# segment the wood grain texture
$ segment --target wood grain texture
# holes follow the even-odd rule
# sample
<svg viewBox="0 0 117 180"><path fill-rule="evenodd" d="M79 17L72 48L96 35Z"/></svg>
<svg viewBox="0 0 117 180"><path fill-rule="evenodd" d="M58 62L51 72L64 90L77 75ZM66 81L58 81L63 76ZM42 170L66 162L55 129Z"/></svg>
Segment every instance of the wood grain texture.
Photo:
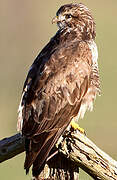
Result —
<svg viewBox="0 0 117 180"><path fill-rule="evenodd" d="M24 152L25 148L24 147L24 137L23 139L20 133L19 133L17 134L16 134L10 137L2 139L0 142L0 163L9 159L23 152Z"/></svg>
<svg viewBox="0 0 117 180"><path fill-rule="evenodd" d="M92 177L95 179L108 180L117 180L117 162L113 159L107 154L100 149L89 139L84 135L79 132L75 133L72 133L70 136L69 134L64 136L64 140L62 142L58 140L58 145L57 143L56 147L59 151L60 154L69 160L74 162L77 166L81 168L86 172ZM2 162L11 158L24 151L24 139L20 134L16 134L16 135L4 139L0 141L0 162ZM61 149L59 146L61 142ZM53 157L52 159L51 157L51 162L53 158L53 162L54 161ZM52 173L48 174L50 176L51 174Z"/></svg>

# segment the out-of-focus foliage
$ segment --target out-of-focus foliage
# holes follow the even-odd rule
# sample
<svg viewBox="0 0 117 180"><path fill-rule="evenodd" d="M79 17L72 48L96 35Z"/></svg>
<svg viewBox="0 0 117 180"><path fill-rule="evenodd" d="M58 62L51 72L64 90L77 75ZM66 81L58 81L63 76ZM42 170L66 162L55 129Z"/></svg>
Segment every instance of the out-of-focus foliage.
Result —
<svg viewBox="0 0 117 180"><path fill-rule="evenodd" d="M17 111L23 85L29 67L39 52L42 48L56 32L57 28L56 26L51 24L51 20L59 7L63 4L78 1L62 0L14 0L11 1L7 0L0 0L0 138L13 135L16 131ZM86 113L84 120L80 120L79 124L84 128L87 134L97 145L116 159L116 155L117 143L116 139L117 135L117 44L117 0L105 1L97 0L81 0L85 4L91 9L97 25L97 37L96 41L98 45L99 53L99 64L101 80L102 96L97 98L95 104L93 113ZM0 178L5 180L9 178L15 180L26 180L30 179L30 175L26 177L23 169L24 153L8 161L1 164L0 169ZM89 180L90 178L82 172L80 175L80 180Z"/></svg>

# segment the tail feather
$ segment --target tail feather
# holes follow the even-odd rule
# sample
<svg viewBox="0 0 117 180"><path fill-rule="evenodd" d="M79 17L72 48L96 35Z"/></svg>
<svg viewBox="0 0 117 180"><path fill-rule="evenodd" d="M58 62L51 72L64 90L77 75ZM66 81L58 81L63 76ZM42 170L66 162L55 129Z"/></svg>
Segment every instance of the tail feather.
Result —
<svg viewBox="0 0 117 180"><path fill-rule="evenodd" d="M55 140L54 141L55 137L52 137L44 146L38 155L35 161L34 161L32 170L33 176L38 176L41 172L44 166L46 160L50 152L50 151L52 148L54 144Z"/></svg>
<svg viewBox="0 0 117 180"><path fill-rule="evenodd" d="M50 133L46 132L44 133L46 134L41 134L38 136L39 140L38 143L34 143L31 139L27 149L26 150L26 157L24 165L24 169L26 169L26 175L29 171L29 169L33 163L33 170L32 168L33 174L33 176L38 176L42 170L46 161L47 158L51 150L57 141L64 130L66 128L61 128L60 130L56 129L56 131L48 132ZM42 140L42 144L41 142Z"/></svg>
<svg viewBox="0 0 117 180"><path fill-rule="evenodd" d="M24 166L24 169L26 169L26 174L28 173L29 169L37 157L43 147L46 143L49 137L50 139L51 137L50 133L43 133L38 135L37 134L34 138L33 136L33 139L25 139L25 143L26 155Z"/></svg>

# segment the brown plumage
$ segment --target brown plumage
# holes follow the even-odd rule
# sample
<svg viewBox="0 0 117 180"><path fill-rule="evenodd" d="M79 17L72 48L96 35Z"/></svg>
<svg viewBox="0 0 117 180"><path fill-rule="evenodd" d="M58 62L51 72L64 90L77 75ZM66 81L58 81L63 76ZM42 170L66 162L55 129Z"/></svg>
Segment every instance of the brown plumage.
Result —
<svg viewBox="0 0 117 180"><path fill-rule="evenodd" d="M27 173L32 164L33 166L32 172L34 176L38 176L42 169L51 150L59 138L70 123L71 119L78 119L79 117L83 118L84 114L87 109L92 110L93 105L93 101L96 95L100 90L97 59L98 54L96 45L94 41L96 35L95 28L95 24L91 14L87 7L80 3L81 4L68 4L61 7L57 12L57 16L53 20L53 22L56 22L59 28L58 32L56 34L45 47L40 53L35 60L30 69L24 85L21 101L19 108L18 126L18 130L22 131L22 135L26 138L25 142L26 148L26 157L24 167Z"/></svg>

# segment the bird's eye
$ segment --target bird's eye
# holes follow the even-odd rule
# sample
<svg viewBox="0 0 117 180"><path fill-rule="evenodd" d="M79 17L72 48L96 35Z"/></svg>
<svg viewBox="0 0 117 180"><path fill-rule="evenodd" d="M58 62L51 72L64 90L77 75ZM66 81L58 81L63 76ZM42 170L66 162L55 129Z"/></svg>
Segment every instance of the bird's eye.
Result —
<svg viewBox="0 0 117 180"><path fill-rule="evenodd" d="M68 19L72 17L71 14L66 14L65 17L66 18Z"/></svg>

